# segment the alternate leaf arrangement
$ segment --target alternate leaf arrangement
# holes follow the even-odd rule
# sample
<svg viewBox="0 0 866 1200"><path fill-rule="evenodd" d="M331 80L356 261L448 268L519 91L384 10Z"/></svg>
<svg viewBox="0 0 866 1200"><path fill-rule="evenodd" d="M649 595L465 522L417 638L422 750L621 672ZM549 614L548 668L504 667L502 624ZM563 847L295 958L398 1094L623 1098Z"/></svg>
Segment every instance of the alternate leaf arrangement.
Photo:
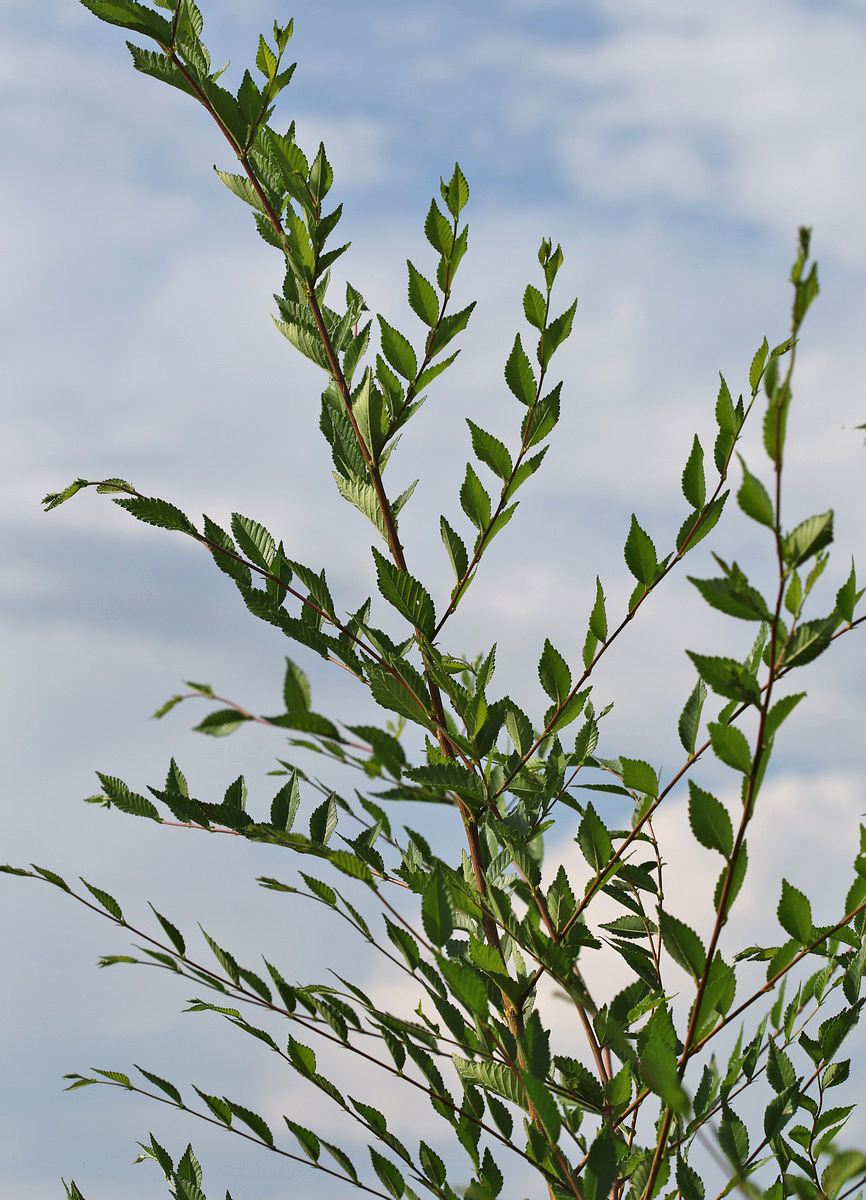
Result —
<svg viewBox="0 0 866 1200"><path fill-rule="evenodd" d="M458 356L450 345L468 325L474 305L452 311L453 282L469 241L462 215L470 192L459 165L431 203L424 227L436 271L408 264L408 303L424 328L416 343L379 315L377 353L362 294L347 284L344 304L327 304L330 268L349 246L330 247L342 206L326 209L333 176L323 145L311 158L269 122L295 67L283 65L293 26L275 24L235 95L221 85L202 40L202 16L192 0L81 0L98 17L156 45L128 45L136 68L192 96L208 111L238 159L239 174L216 174L252 210L258 232L285 260L276 324L288 341L326 373L319 426L332 451L336 488L374 527L378 597L343 616L332 597L324 570L302 564L258 522L235 513L228 532L205 516L200 527L169 501L141 494L123 479L79 480L44 501L50 510L91 486L142 521L184 534L206 547L252 613L324 660L346 668L383 711L382 726L342 723L313 711L307 674L288 659L282 715L262 719L197 683L189 691L219 704L197 728L219 737L254 719L289 732L291 744L322 755L378 790L347 799L291 763L266 815L249 812L244 778L231 782L220 801L195 798L175 760L149 798L105 773L95 802L152 821L225 831L305 856L294 884L262 876L265 889L310 899L335 913L416 987L422 1003L406 1015L383 1010L359 987L335 974L330 983L291 984L275 962L253 970L205 934L214 964L193 956L176 924L153 909L158 926L147 933L127 920L115 898L88 882L80 892L46 867L2 869L49 882L137 937L141 956L111 956L102 963L155 963L215 997L191 1001L260 1041L364 1133L371 1161L362 1165L287 1112L280 1131L240 1102L193 1087L195 1096L147 1069L69 1075L71 1089L99 1083L151 1096L326 1175L374 1196L482 1200L515 1194L507 1181L512 1164L534 1171L550 1200L669 1196L703 1200L708 1154L725 1181L719 1194L845 1198L866 1178L866 1154L835 1146L853 1105L832 1103L851 1066L839 1051L861 1015L866 943L866 827L843 908L833 926L816 926L807 897L786 879L778 905L778 945L724 946L725 927L747 871L747 839L778 730L806 695L779 685L863 622L854 566L827 616L805 619L806 602L828 562L834 514L813 515L789 530L781 522L784 453L799 330L819 287L807 228L799 232L790 336L772 350L765 338L750 365L748 398L735 401L723 378L715 409L718 431L709 464L696 435L681 479L688 515L664 557L634 516L623 549L635 586L626 611L610 620L600 579L577 666L545 639L537 671L550 706L538 717L493 691L495 646L471 661L443 649L443 637L491 542L515 514L517 491L540 468L559 418L561 383L549 381L552 356L570 334L577 301L562 310L552 300L563 252L546 239L538 249L539 279L525 288L523 308L535 354L517 333L503 375L519 407L511 447L469 419L472 454L458 498L472 536L459 533L460 519L441 517L441 537L455 576L450 595L436 601L409 569L397 520L413 489L392 500L382 479L392 451L435 380ZM603 717L590 698L593 670L664 580L718 523L728 498L734 454L755 404L762 406L768 485L740 458L739 508L765 529L778 581L770 597L718 556L716 578L689 578L710 606L755 628L742 660L689 651L698 678L677 722L684 758L667 779L646 761L598 754ZM709 943L666 907L653 816L684 779L693 838L721 858ZM464 1155L456 1168L423 1139L415 1150L402 1142L377 1107L348 1095L317 1069L316 1042L336 1044L430 1103L430 1142L443 1132ZM579 823L576 841L591 871L582 892L563 868L543 883L543 843L561 814ZM436 804L456 835L451 862L389 815L404 802ZM586 1040L583 1059L559 1053L537 1003L541 983L554 983ZM202 1170L190 1145L177 1162L151 1137L141 1155L156 1161L175 1197L202 1199ZM594 997L584 976L594 954L620 958L631 981L612 998ZM697 782L701 763L713 756L731 770L740 800L725 804ZM611 829L603 818L606 793L630 805L629 827ZM737 1110L746 1091L762 1097L763 1122L751 1132ZM256 1025L256 1012L286 1022L279 1037ZM764 963L767 982L743 993L742 980ZM403 624L398 642L377 625L395 612ZM376 927L358 909L359 894L382 910ZM719 698L721 709L704 724L707 695ZM304 826L297 820L305 796L315 801ZM599 922L596 900L620 913ZM68 1200L84 1200L75 1182L65 1186Z"/></svg>

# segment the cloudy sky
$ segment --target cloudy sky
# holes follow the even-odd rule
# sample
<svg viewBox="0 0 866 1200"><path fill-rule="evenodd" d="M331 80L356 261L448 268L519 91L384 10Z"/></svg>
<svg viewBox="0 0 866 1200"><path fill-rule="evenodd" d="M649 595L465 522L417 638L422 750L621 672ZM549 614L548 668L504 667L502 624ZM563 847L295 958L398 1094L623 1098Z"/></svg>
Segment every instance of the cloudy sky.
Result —
<svg viewBox="0 0 866 1200"><path fill-rule="evenodd" d="M866 8L860 0L773 0L696 5L685 0L491 0L487 3L303 0L284 10L258 0L206 0L204 37L235 83L272 20L295 16L298 72L280 107L307 148L325 140L352 248L340 264L371 307L417 338L420 328L405 303L405 259L435 269L421 229L430 197L458 159L470 183L470 251L459 273L456 303L479 302L458 362L431 393L390 467L393 491L422 479L401 524L412 568L441 597L450 577L437 532L440 512L459 520L457 493L468 451L467 415L513 444L519 415L501 377L542 236L563 243L560 306L580 296L574 336L554 362L566 383L559 437L454 623L451 650L472 654L499 642L499 685L533 712L542 708L535 667L545 635L577 664L598 573L616 614L630 591L621 551L632 511L666 552L684 515L678 482L695 431L710 445L719 369L738 393L757 345L786 337L796 227L811 224L823 291L805 330L791 422L786 512L791 523L834 506L837 543L811 615L822 615L866 541L861 424L866 418L862 353L866 303ZM368 528L337 496L317 426L321 373L295 355L269 322L280 263L210 167L232 168L221 137L189 99L133 72L121 35L70 0L1 1L0 100L5 168L0 176L4 387L2 592L7 776L4 861L38 863L107 888L147 930L147 899L190 931L197 921L251 964L264 949L298 982L326 981L319 926L308 912L254 886L257 874L291 875L294 863L228 839L160 829L79 803L96 789L94 770L120 775L137 788L159 783L173 753L200 795L216 794L243 769L260 804L275 788L264 776L286 747L275 734L250 728L218 743L189 731L206 710L181 707L159 724L148 717L186 679L202 680L257 712L278 711L284 643L246 615L227 581L190 542L140 525L92 493L46 517L37 502L75 477L117 476L224 524L233 509L261 520L304 562L326 566L338 603L351 610L372 588ZM215 1197L229 1187L237 1200L329 1195L317 1179L116 1091L60 1092L63 1072L133 1064L234 1097L274 1118L291 1111L364 1157L330 1112L215 1018L180 1014L191 989L146 971L94 969L99 954L126 950L124 938L51 889L9 879L2 883L1 1194L55 1200L73 1176L89 1200L162 1195L157 1169L129 1165L149 1129L177 1154L194 1138ZM751 843L753 865L732 937L768 930L783 874L811 894L817 921L839 917L864 808L862 635L853 634L809 671L809 699L782 734ZM680 765L675 720L693 681L684 649L744 654L751 631L713 618L683 577L668 580L598 676L597 700L616 701L600 752L645 757L669 773ZM659 827L668 835L668 898L683 912L707 873L674 798ZM711 546L770 580L761 531L732 512ZM357 720L358 701L348 682L298 654L312 674L315 707ZM334 953L364 987L398 1005L399 985L328 927ZM550 855L578 869L568 821ZM731 776L707 764L703 781L731 798ZM754 430L743 450L754 471L766 469ZM406 1135L424 1134L425 1111L404 1111ZM712 571L706 542L687 565L697 575Z"/></svg>

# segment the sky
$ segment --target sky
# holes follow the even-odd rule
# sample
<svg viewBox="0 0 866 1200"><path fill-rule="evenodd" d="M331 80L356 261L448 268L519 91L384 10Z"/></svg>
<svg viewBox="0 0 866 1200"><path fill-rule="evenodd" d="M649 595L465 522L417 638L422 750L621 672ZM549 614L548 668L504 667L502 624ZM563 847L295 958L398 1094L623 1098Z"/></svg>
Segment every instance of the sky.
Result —
<svg viewBox="0 0 866 1200"><path fill-rule="evenodd" d="M297 0L293 8L205 0L205 40L235 85L263 30L294 15L297 73L277 114L309 149L325 141L351 247L339 265L373 310L421 340L405 298L407 256L428 275L436 268L422 228L430 198L458 160L470 184L470 249L457 278L455 304L479 301L456 364L431 390L388 470L393 492L421 478L400 525L411 568L440 597L451 571L438 538L439 513L461 520L457 495L469 449L466 416L513 444L520 414L501 377L543 236L562 244L565 260L556 291L562 309L579 296L574 335L553 361L564 383L562 420L547 459L453 622L450 650L472 655L498 642L497 685L529 710L542 709L536 666L545 635L576 665L599 574L611 613L623 612L631 586L621 551L633 512L661 547L671 544L685 512L678 481L696 431L708 448L720 369L737 395L759 343L786 338L797 226L811 225L822 290L804 328L789 436L786 520L836 509L836 542L812 612L821 616L866 544L863 335L866 318L866 8L860 0L771 0L700 6L680 0L491 0L487 3ZM270 323L281 264L210 168L233 169L220 136L188 98L133 72L120 32L69 0L0 1L0 120L5 154L0 180L0 339L5 381L0 575L7 777L3 861L40 864L114 893L135 925L152 932L148 900L192 935L196 922L251 964L265 951L296 981L322 981L335 964L389 1005L405 1002L400 984L319 915L255 886L258 874L292 878L295 862L229 838L161 828L80 803L97 789L95 770L158 786L174 754L200 795L218 795L242 770L259 805L276 789L266 774L288 751L280 735L253 727L217 742L190 731L207 709L195 701L155 723L150 713L192 678L262 714L279 710L285 642L245 613L227 579L187 540L139 524L92 492L46 516L38 500L77 477L119 477L224 525L234 510L262 521L305 563L325 566L339 605L354 610L374 586L368 526L336 493L318 423L321 372L295 354ZM51 888L2 879L0 1194L37 1200L62 1197L61 1176L75 1179L88 1200L163 1195L156 1167L129 1165L150 1130L177 1156L192 1137L205 1165L209 1195L258 1200L331 1194L319 1179L139 1099L101 1088L63 1094L63 1073L140 1064L179 1083L228 1094L278 1121L287 1110L364 1158L330 1110L214 1016L181 1013L191 989L139 968L95 969L100 954L125 952L129 941ZM779 937L773 915L783 875L811 895L817 921L839 917L864 812L862 635L851 634L802 678L809 696L781 734L751 838L752 865L729 937ZM684 576L712 574L711 548L769 585L767 539L732 506L727 519L655 597L597 674L596 703L615 701L599 752L646 758L669 775L681 764L675 721L694 679L685 650L744 655L753 631L709 611ZM709 912L691 912L715 866L694 845L676 792L657 829L666 836L668 900L706 935ZM314 707L356 721L368 712L347 679L296 652L312 679ZM409 1137L424 1136L426 1112L360 1075L355 1087L379 1088ZM583 878L568 819L548 853ZM700 782L732 802L734 776L709 762ZM750 469L767 476L757 425L742 442ZM866 1144L866 1120L856 1114L845 1144ZM552 1001L549 1020L569 1036Z"/></svg>

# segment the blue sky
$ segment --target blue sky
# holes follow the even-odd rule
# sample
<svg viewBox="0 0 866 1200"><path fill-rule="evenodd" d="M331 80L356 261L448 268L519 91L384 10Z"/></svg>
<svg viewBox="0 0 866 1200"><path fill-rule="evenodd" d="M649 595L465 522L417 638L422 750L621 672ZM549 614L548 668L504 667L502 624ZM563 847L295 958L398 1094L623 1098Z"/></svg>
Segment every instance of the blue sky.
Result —
<svg viewBox="0 0 866 1200"><path fill-rule="evenodd" d="M297 74L281 105L305 146L326 142L352 248L340 264L374 310L417 337L405 299L405 258L433 270L421 227L430 197L458 159L470 183L470 250L458 277L458 303L479 302L458 363L436 387L394 459L393 488L422 477L401 525L413 569L440 596L449 582L437 531L440 511L454 517L469 442L464 416L512 439L518 416L501 379L542 235L562 243L561 307L580 296L574 337L554 361L566 382L560 436L454 623L452 649L473 653L498 639L500 686L529 708L542 704L534 670L545 634L577 663L598 572L616 612L629 595L622 547L633 510L662 547L682 521L678 479L695 431L708 445L720 368L736 394L763 334L776 343L787 334L790 267L798 224L812 224L823 290L805 328L791 428L787 509L792 521L835 506L836 547L816 604L822 612L866 543L863 437L851 428L866 419L862 354L866 301L866 14L861 3L732 0L727 4L491 0L486 4L301 0L291 8L216 0L203 4L206 41L234 81L273 19L295 16ZM159 782L173 753L203 794L246 772L253 795L266 796L281 740L253 728L216 743L188 731L204 710L180 709L158 724L147 717L185 679L200 679L256 711L276 711L285 645L246 616L204 555L180 538L143 527L92 494L45 517L37 501L76 476L117 476L223 523L235 508L282 535L299 560L322 565L346 609L366 596L373 580L367 528L335 493L318 427L320 372L295 356L270 323L280 263L210 167L232 168L218 133L187 98L133 72L119 32L68 0L25 6L1 0L0 105L6 163L0 182L4 380L2 604L8 813L3 859L42 864L105 887L145 924L146 899L189 929L197 921L248 959L277 945L290 978L322 978L319 936L307 913L255 888L256 874L291 874L293 863L222 838L158 829L80 804L102 769L141 787ZM333 1115L213 1019L179 1013L189 993L152 972L94 971L97 955L126 949L123 938L46 888L3 882L2 1125L0 1193L40 1200L61 1196L60 1175L74 1176L89 1200L161 1195L156 1169L128 1166L149 1129L178 1152L193 1137L214 1193L259 1200L328 1194L312 1174L281 1175L276 1164L114 1091L61 1094L62 1072L132 1063L233 1096L274 1116L302 1105L308 1123L340 1137ZM760 927L783 873L811 893L821 921L838 915L863 810L862 733L866 702L857 634L810 671L808 707L782 736L752 844L760 847L732 933ZM608 749L677 767L676 718L692 680L684 649L743 654L749 632L715 619L682 577L668 583L597 680L597 697L618 702L607 727ZM706 872L674 803L666 821L673 902L686 909ZM712 548L764 572L760 530L732 513ZM366 988L399 1003L393 982L331 929L335 950ZM350 683L310 666L317 707L358 715ZM577 869L568 828L550 853ZM754 471L764 466L754 431L743 450ZM702 547L689 573L713 569ZM411 1137L426 1114L404 1112Z"/></svg>

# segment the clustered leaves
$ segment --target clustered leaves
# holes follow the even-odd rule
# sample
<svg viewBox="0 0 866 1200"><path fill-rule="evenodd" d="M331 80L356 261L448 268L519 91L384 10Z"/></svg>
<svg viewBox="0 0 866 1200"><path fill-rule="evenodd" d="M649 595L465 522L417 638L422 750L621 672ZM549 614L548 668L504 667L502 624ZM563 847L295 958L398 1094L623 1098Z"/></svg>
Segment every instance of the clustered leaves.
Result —
<svg viewBox="0 0 866 1200"><path fill-rule="evenodd" d="M362 778L352 797L339 794L298 765L278 759L283 783L263 809L240 776L219 799L197 797L175 760L148 797L106 773L92 802L142 818L271 843L304 857L292 882L261 876L264 889L326 908L415 986L422 1001L411 1014L385 1012L353 982L291 984L272 961L253 969L201 930L210 958L199 962L176 924L153 909L158 928L148 934L129 923L116 899L89 882L79 891L47 868L3 868L56 886L138 938L137 952L101 961L154 964L197 985L188 1011L212 1013L264 1044L310 1087L322 1092L369 1146L369 1167L287 1114L279 1131L242 1103L192 1087L198 1099L147 1069L69 1074L70 1088L101 1084L146 1094L376 1196L487 1200L509 1194L506 1175L515 1157L535 1170L550 1198L649 1200L660 1193L704 1200L704 1163L695 1148L710 1136L730 1189L782 1199L847 1196L866 1175L866 1154L835 1148L853 1106L827 1098L850 1074L840 1048L860 1017L866 948L866 826L838 921L817 926L808 897L785 878L778 906L779 944L732 949L722 936L748 870L748 834L777 734L806 693L778 691L788 673L812 661L863 620L854 564L829 613L805 620L806 604L829 559L832 511L783 527L781 503L785 443L799 330L818 289L807 229L800 230L790 337L771 350L765 338L749 367L749 396L736 401L721 378L711 455L695 435L681 476L686 517L662 556L636 514L627 529L623 558L636 583L624 612L611 619L599 578L578 661L544 638L537 669L547 707L530 713L494 688L496 645L471 660L443 648L443 633L493 539L515 514L517 490L540 468L559 417L563 384L548 382L551 358L571 333L577 301L561 310L552 300L563 251L544 239L538 253L540 276L523 291L523 318L504 366L504 387L518 403L516 430L506 442L467 417L472 458L440 534L455 575L449 596L438 598L408 570L397 519L413 488L390 500L382 475L403 430L460 351L442 354L466 327L475 305L449 311L456 273L468 246L468 184L458 165L432 201L423 226L435 261L408 265L408 305L422 327L408 335L377 314L378 351L363 297L351 284L337 309L326 305L330 267L348 248L326 249L342 209L324 210L333 179L323 145L311 156L270 125L274 102L295 71L282 65L293 27L276 24L235 94L222 87L201 39L202 18L192 0L154 0L168 15L129 0L81 0L96 16L156 43L156 50L129 45L135 67L190 94L209 112L239 160L241 174L216 173L253 211L258 231L283 257L284 279L276 323L289 342L326 372L319 426L332 451L335 485L382 537L372 549L378 593L342 615L320 566L303 565L260 522L235 512L227 530L205 515L200 526L166 500L143 495L123 479L78 480L44 500L50 510L92 485L138 519L198 540L235 585L247 609L305 650L348 670L384 712L381 725L349 724L315 712L309 678L298 663L286 658L281 713L260 716L192 681L154 715L194 698L215 704L196 729L220 738L252 720L285 731L289 745L331 760ZM754 627L742 659L688 650L698 676L676 723L685 760L670 772L637 758L598 754L606 707L591 701L593 670L649 597L723 516L737 443L763 389L767 484L740 458L739 508L765 529L778 586L768 596L717 554L715 578L688 577L707 605ZM685 777L694 842L720 857L707 943L664 899L664 856L651 819ZM331 1041L430 1101L431 1127L464 1153L461 1169L426 1142L407 1147L380 1111L319 1072L315 1040ZM444 806L460 841L452 860L434 853L421 834L393 822L393 806L407 801ZM579 818L575 841L590 871L581 889L561 865L551 880L543 871L543 839L563 809ZM584 1061L558 1052L537 997L542 979L556 985L586 1036ZM203 1198L201 1169L190 1146L177 1163L151 1136L140 1157L157 1161L173 1196ZM594 953L622 960L630 982L612 998L591 995L584 968ZM698 766L711 755L733 773L740 801L729 802L698 783ZM738 1111L743 1093L764 1091L763 1126L751 1132ZM357 891L381 913L376 924L358 908ZM611 798L631 815L623 829L610 814ZM755 964L766 964L766 982L754 987ZM248 1019L260 1009L268 1030ZM73 1182L67 1200L84 1200Z"/></svg>

